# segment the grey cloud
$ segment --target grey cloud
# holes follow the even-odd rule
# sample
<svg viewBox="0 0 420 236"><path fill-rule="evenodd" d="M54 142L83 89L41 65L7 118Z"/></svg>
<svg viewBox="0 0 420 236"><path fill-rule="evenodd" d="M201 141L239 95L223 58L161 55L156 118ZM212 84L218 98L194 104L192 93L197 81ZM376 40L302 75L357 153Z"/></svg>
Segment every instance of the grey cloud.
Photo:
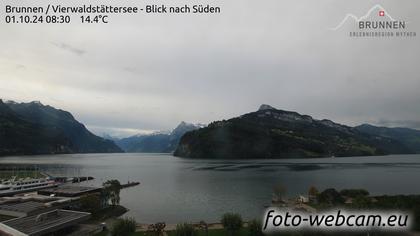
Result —
<svg viewBox="0 0 420 236"><path fill-rule="evenodd" d="M17 64L15 68L18 70L23 70L27 68L26 66L21 64Z"/></svg>
<svg viewBox="0 0 420 236"><path fill-rule="evenodd" d="M137 72L136 68L132 67L130 67L126 66L128 67L123 67L123 70L131 73L136 73Z"/></svg>
<svg viewBox="0 0 420 236"><path fill-rule="evenodd" d="M63 50L65 50L80 56L86 53L86 51L82 49L77 48L65 43L55 43L53 42L52 44L57 47Z"/></svg>
<svg viewBox="0 0 420 236"><path fill-rule="evenodd" d="M350 39L344 27L336 31L328 30L343 20L348 12L361 17L375 4L370 1L361 0L347 1L325 0L268 0L263 2L248 0L213 1L222 8L222 14L210 16L188 15L135 15L115 17L109 25L91 27L79 24L66 24L66 31L57 31L50 27L36 25L16 27L0 24L2 35L0 42L4 47L0 52L0 59L6 76L0 75L0 89L4 98L23 101L38 100L71 111L81 121L92 126L139 130L165 130L173 128L182 120L204 123L240 115L257 109L260 104L267 103L280 109L293 110L319 118L327 118L342 123L353 125L369 122L374 123L380 118L395 121L409 121L420 116L420 84L418 62L420 58L419 34L416 38L398 39ZM409 28L420 33L420 17L415 10L420 8L420 0L397 1L383 0L380 4L396 18L401 17L411 22ZM172 0L170 4L196 4L193 0ZM68 0L65 5L82 5L82 0ZM85 55L76 57L61 53L57 48L78 55ZM16 64L24 65L32 70L16 70ZM142 5L137 1L131 0L123 3L129 5ZM20 4L31 4L30 0L22 0ZM350 21L345 25L353 26L354 22ZM17 32L23 37L15 37Z"/></svg>
<svg viewBox="0 0 420 236"><path fill-rule="evenodd" d="M408 128L419 129L420 131L420 120L392 120L382 119L377 122L378 125L389 127L401 127Z"/></svg>

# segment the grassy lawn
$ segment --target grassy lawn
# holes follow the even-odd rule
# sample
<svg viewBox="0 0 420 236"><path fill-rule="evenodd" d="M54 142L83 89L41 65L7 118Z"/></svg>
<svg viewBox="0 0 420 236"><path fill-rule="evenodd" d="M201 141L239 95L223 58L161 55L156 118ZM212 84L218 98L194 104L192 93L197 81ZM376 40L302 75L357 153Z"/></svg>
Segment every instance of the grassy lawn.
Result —
<svg viewBox="0 0 420 236"><path fill-rule="evenodd" d="M230 236L230 233L223 229L209 229L208 234L208 236ZM234 236L248 236L248 231L246 228L242 228L242 229L234 234ZM205 231L201 230L197 231L199 232L198 236L206 236L206 235ZM175 231L167 231L168 236L176 236Z"/></svg>
<svg viewBox="0 0 420 236"><path fill-rule="evenodd" d="M137 232L130 234L130 236L145 236L147 235L143 232ZM108 236L109 231L108 233L108 231L106 231L93 235L96 236Z"/></svg>
<svg viewBox="0 0 420 236"><path fill-rule="evenodd" d="M289 233L285 233L273 234L273 236L326 236L330 236L337 235L336 232L325 233L315 232L309 233L297 232L293 233L291 232ZM210 229L208 233L208 236L231 236L228 232L223 229ZM234 234L233 236L250 236L248 231L247 228L244 228ZM342 236L366 236L366 233L357 233L343 232L339 234ZM381 233L370 233L371 236L381 236L385 235L394 236L401 236L401 234L394 234L390 233L384 234L383 232ZM129 235L130 236L154 236L154 234L148 234L148 235L143 232L136 232ZM165 231L168 235L169 236L175 236L175 231ZM101 232L101 233L94 235L97 236L108 236L108 232ZM205 232L201 230L200 229L198 236L206 236Z"/></svg>
<svg viewBox="0 0 420 236"><path fill-rule="evenodd" d="M208 236L230 236L229 232L228 234L224 229L210 229L208 233ZM235 236L248 236L248 232L246 228L243 228L238 232L233 235ZM131 236L146 236L145 232L136 232L131 234L129 235ZM165 231L168 235L169 236L176 236L175 231ZM108 232L101 232L101 233L94 235L97 236L107 236L108 234ZM206 235L205 231L201 230L200 229L198 236L206 236ZM153 236L153 234L149 234L148 236Z"/></svg>

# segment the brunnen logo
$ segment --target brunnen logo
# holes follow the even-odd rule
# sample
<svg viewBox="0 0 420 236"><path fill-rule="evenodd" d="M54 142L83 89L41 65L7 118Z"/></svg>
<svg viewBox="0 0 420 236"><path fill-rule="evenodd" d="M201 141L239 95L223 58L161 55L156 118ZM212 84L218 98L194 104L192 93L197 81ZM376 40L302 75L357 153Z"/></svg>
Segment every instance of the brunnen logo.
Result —
<svg viewBox="0 0 420 236"><path fill-rule="evenodd" d="M349 13L344 18L339 24L329 30L337 31L343 28L351 27L353 29L348 32L348 36L354 38L399 38L407 38L416 37L416 31L409 31L409 22L405 20L401 19L397 19L391 16L387 10L380 5L378 4L369 9L365 15L358 17L356 15Z"/></svg>

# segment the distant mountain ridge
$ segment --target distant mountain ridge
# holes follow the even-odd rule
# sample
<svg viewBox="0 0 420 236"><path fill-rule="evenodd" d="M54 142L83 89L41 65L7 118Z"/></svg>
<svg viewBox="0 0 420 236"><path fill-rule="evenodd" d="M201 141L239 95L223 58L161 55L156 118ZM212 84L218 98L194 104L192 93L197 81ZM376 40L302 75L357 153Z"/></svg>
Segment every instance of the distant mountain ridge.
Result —
<svg viewBox="0 0 420 236"><path fill-rule="evenodd" d="M218 158L223 159L242 158L246 159L261 158L285 158L347 156L363 156L393 154L410 154L416 152L399 140L394 138L367 132L363 130L336 123L330 120L317 120L307 115L302 115L296 112L278 110L268 105L262 104L258 111L227 120L213 122L204 128L186 133L180 140L178 147L174 153L175 156L194 158Z"/></svg>
<svg viewBox="0 0 420 236"><path fill-rule="evenodd" d="M361 132L373 135L385 137L400 141L402 143L411 150L416 153L420 153L420 131L418 130L407 128L402 128L396 127L398 128L379 127L367 124L362 125L354 127Z"/></svg>
<svg viewBox="0 0 420 236"><path fill-rule="evenodd" d="M176 148L181 137L187 132L198 129L205 126L201 124L193 124L182 121L177 127L170 132L161 131L150 134L141 135L136 135L126 138L121 139L116 141L116 144L126 152L149 152L168 153L173 152Z"/></svg>
<svg viewBox="0 0 420 236"><path fill-rule="evenodd" d="M9 155L53 154L68 153L99 153L120 152L124 150L128 152L154 152L167 153L174 152L175 156L195 158L277 158L351 156L366 156L375 155L420 153L420 131L406 128L395 128L379 127L367 124L354 127L339 124L327 119L317 120L308 115L303 115L296 112L280 110L268 105L264 104L256 111L232 119L213 122L208 126L183 122L170 132L158 132L146 135L138 135L113 141L95 136L82 124L75 119L71 113L38 102L18 103L12 101L4 102L0 99L0 156Z"/></svg>
<svg viewBox="0 0 420 236"><path fill-rule="evenodd" d="M0 98L0 155L21 155L44 154L69 153L98 153L121 152L123 151L111 141L96 136L86 129L84 125L75 120L71 113L49 106L44 105L39 102L22 103L18 103L11 101L4 103Z"/></svg>

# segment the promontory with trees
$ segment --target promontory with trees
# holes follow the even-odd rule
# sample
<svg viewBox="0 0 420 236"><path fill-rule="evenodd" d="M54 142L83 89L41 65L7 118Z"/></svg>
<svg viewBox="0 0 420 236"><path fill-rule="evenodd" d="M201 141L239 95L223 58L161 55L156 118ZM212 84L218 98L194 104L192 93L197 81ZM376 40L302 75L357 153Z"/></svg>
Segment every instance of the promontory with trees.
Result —
<svg viewBox="0 0 420 236"><path fill-rule="evenodd" d="M308 115L302 115L296 112L279 110L267 105L261 105L258 111L249 113L232 119L213 122L206 127L188 132L182 136L174 155L179 157L194 158L227 159L251 159L274 158L305 158L328 157L364 156L395 154L409 154L420 153L420 131L406 128L389 128L364 125L352 127L336 123L328 119L318 120Z"/></svg>

